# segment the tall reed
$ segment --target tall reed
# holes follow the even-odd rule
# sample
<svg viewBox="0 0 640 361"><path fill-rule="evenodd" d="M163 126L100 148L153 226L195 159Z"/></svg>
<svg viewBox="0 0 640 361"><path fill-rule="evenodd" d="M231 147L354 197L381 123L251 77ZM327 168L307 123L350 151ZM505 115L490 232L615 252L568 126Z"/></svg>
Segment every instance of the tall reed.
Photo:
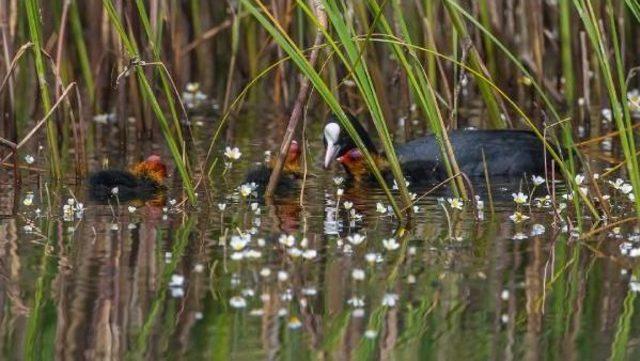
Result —
<svg viewBox="0 0 640 361"><path fill-rule="evenodd" d="M140 67L141 63L134 62L131 69L136 75L143 95L143 99L149 103L157 119L168 147L179 173L189 200L193 205L196 201L195 191L192 180L183 157L179 141L180 137L176 139L171 131L169 123L151 86L151 85ZM109 16L109 18L120 38L129 57L134 60L141 58L134 41L126 31L111 0L103 0L103 4ZM178 128L178 124L174 124Z"/></svg>
<svg viewBox="0 0 640 361"><path fill-rule="evenodd" d="M609 17L608 21L610 37L606 38L602 31L601 22L598 18L591 2L583 0L573 0L574 6L580 17L590 40L597 59L610 103L614 121L619 132L620 143L625 159L627 171L632 185L635 191L640 190L640 171L636 152L635 139L633 128L633 121L631 117L627 101L627 90L626 77L618 35L617 28L618 24L614 15L614 10L611 0L606 0L605 5ZM635 201L636 216L640 217L640 201ZM610 51L613 55L613 62L610 56Z"/></svg>
<svg viewBox="0 0 640 361"><path fill-rule="evenodd" d="M37 0L26 0L24 4L26 8L26 12L30 34L30 38L33 43L34 59L37 79L39 87L41 100L44 114L48 113L52 107L52 102L47 81L47 73L42 51L42 41L40 17L39 13L40 9ZM62 178L62 172L59 152L58 135L55 122L52 120L47 122L47 137L50 155L50 167L51 173L54 179L59 180Z"/></svg>
<svg viewBox="0 0 640 361"><path fill-rule="evenodd" d="M401 218L402 214L372 156L365 146L361 138L351 124L342 107L318 72L311 65L304 55L302 51L292 40L260 0L241 0L243 4L291 58L296 65L310 80L316 91L323 99L361 150L374 175L383 188L397 216ZM410 204L410 198L397 161L393 165L395 154L392 149L390 137L386 129L386 125L382 119L371 80L365 66L360 60L360 50L351 38L346 24L338 18L338 9L327 3L323 2L331 23L339 34L341 40L348 40L344 45L346 54L345 55L326 29L320 29L336 54L352 75L364 97L373 103L369 104L375 113L374 124L377 120L378 131L383 133L388 138L384 149L391 148L392 169L400 187L400 191L405 203ZM318 22L312 11L303 3L299 0L298 4L317 26Z"/></svg>

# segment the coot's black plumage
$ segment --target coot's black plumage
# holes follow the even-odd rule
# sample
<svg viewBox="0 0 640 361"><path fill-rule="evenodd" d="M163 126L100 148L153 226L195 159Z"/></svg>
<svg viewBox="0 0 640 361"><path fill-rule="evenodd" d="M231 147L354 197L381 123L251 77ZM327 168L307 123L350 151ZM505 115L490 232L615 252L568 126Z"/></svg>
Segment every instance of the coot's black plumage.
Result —
<svg viewBox="0 0 640 361"><path fill-rule="evenodd" d="M92 201L100 203L106 203L117 200L121 202L155 200L165 189L162 182L166 175L166 167L160 160L158 156L152 155L144 161L137 164L129 170L108 169L93 173L89 178L89 196Z"/></svg>
<svg viewBox="0 0 640 361"><path fill-rule="evenodd" d="M144 201L155 198L157 194L165 188L153 180L146 177L138 178L128 171L118 170L104 170L92 174L89 179L89 193L90 199L96 202L105 203L111 200L115 201L116 196L120 202L127 202L131 200L139 200ZM117 187L117 194L112 191Z"/></svg>
<svg viewBox="0 0 640 361"><path fill-rule="evenodd" d="M495 177L520 177L524 175L545 174L544 145L533 132L518 130L456 130L448 133L460 170L469 177L485 177L483 153L489 175ZM447 173L442 158L441 149L434 135L429 135L396 146L395 150L404 173L410 182L431 183L446 179ZM325 126L324 137L326 150L325 159L325 168L329 165L333 159L338 158L349 174L359 180L364 172L364 162L352 139L334 118L330 118ZM385 156L378 152L366 131L355 119L351 117L351 122L378 164L383 170L387 166Z"/></svg>

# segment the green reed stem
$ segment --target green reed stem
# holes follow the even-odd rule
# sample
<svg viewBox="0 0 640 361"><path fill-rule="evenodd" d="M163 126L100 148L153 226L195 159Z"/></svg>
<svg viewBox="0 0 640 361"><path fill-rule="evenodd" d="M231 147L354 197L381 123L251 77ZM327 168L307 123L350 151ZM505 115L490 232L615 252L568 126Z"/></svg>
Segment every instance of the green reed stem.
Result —
<svg viewBox="0 0 640 361"><path fill-rule="evenodd" d="M48 113L52 106L52 104L46 79L46 72L45 63L42 53L41 28L39 6L37 0L26 0L25 3L31 42L34 44L33 50L36 72L44 114ZM47 139L49 147L51 164L50 168L52 175L55 180L60 180L62 177L62 173L59 153L56 127L54 121L47 121Z"/></svg>
<svg viewBox="0 0 640 361"><path fill-rule="evenodd" d="M484 47L486 54L488 71L494 78L497 74L497 62L495 56L495 51L493 43L488 38L484 37L482 39ZM492 29L491 23L488 2L493 0L480 0L479 3L479 11L480 21L483 26L487 29Z"/></svg>
<svg viewBox="0 0 640 361"><path fill-rule="evenodd" d="M572 42L571 37L572 33L571 24L571 13L570 0L559 0L560 41L560 45L562 68L564 79L564 95L569 108L569 115L573 114L573 109L575 105L575 93L576 89L575 78L573 67L575 60L572 53Z"/></svg>
<svg viewBox="0 0 640 361"><path fill-rule="evenodd" d="M86 45L83 34L83 25L80 18L77 0L73 0L71 3L69 12L70 16L71 32L76 47L78 59L81 71L89 97L91 103L93 104L95 97L95 83L91 68L90 62Z"/></svg>
<svg viewBox="0 0 640 361"><path fill-rule="evenodd" d="M314 69L306 58L301 50L293 41L269 12L261 1L257 0L241 0L244 5L248 10L291 58L296 65L304 75L308 77L315 89L337 117L345 129L352 138L358 147L362 150L363 154L375 177L381 185L390 202L395 214L400 218L402 217L400 209L394 199L380 171L377 167L370 153L366 148L362 140L353 127L343 109L331 90L323 80L318 72ZM346 59L331 36L327 33L326 29L320 28L325 37L337 54L347 64ZM298 2L298 5L304 10L307 15L317 26L319 23L308 7L304 3ZM403 185L403 181L397 183ZM409 199L407 191L406 199Z"/></svg>
<svg viewBox="0 0 640 361"><path fill-rule="evenodd" d="M523 74L530 79L536 92L542 99L546 107L552 114L555 122L560 124L562 144L568 149L573 149L574 145L571 124L560 117L559 113L541 86L518 58L497 38L454 0L446 0L444 1L463 16L487 37L518 69ZM593 215L597 217L597 213L590 200L580 192L579 186L575 181L576 167L575 160L575 156L572 151L567 151L567 160L560 158L556 159L563 172L565 179L569 184L573 193L581 196L572 198L578 222L582 222L580 200L585 202ZM532 122L527 122L528 126L539 134Z"/></svg>
<svg viewBox="0 0 640 361"><path fill-rule="evenodd" d="M436 93L427 75L421 65L415 52L409 48L409 52L414 64L412 66L404 53L404 48L397 44L389 43L395 55L404 69L413 94L417 99L420 106L426 117L431 129L435 135L440 147L448 177L460 173L451 144L448 137L445 124L437 102ZM396 16L396 21L399 25L405 41L412 44L410 35L400 7L400 1L394 0L393 5ZM465 186L462 178L456 177L451 181L452 189L457 196L466 196ZM385 17L381 15L379 23L384 33L392 35L393 33L391 27ZM378 14L382 14L382 10L374 0L370 0L369 3L374 13Z"/></svg>
<svg viewBox="0 0 640 361"><path fill-rule="evenodd" d="M182 156L181 148L178 142L173 136L167 119L157 99L149 82L141 68L135 65L133 69L136 74L142 91L143 99L149 102L154 113L155 114L168 147L181 178L184 188L191 203L195 204L196 200L195 191L189 172ZM139 58L139 54L133 38L130 38L125 29L111 0L103 0L103 5L108 14L112 24L119 35L125 49L130 57L134 59Z"/></svg>
<svg viewBox="0 0 640 361"><path fill-rule="evenodd" d="M614 63L612 64L607 46L608 42L601 30L600 20L596 15L592 4L585 0L573 0L574 5L582 21L592 45L597 58L604 83L610 102L614 121L619 131L619 137L631 183L636 193L640 188L640 171L637 157L631 117L627 102L627 89L620 47L616 29L617 23L614 18L613 7L610 0L606 1L606 10L609 14L609 22L611 34L610 42L613 46ZM637 216L640 216L640 199L636 199L634 203Z"/></svg>
<svg viewBox="0 0 640 361"><path fill-rule="evenodd" d="M181 128L179 116L175 106L175 100L170 80L168 78L168 74L159 69L156 71L159 74L164 94L167 100L167 104L169 108L177 138L177 142L181 147L184 143L184 139ZM147 37L149 47L153 57L154 62L162 62L160 54L160 48L157 44L160 31L156 32L152 29L149 18L144 3L140 0L136 0L136 4L141 21Z"/></svg>
<svg viewBox="0 0 640 361"><path fill-rule="evenodd" d="M401 197L405 205L412 204L410 199L400 164L394 149L392 138L388 130L374 84L360 48L358 44L354 39L355 29L346 24L342 16L342 13L335 2L323 0L323 4L329 20L338 36L344 49L344 54L336 47L333 48L341 58L344 64L352 75L355 83L363 97L363 100L369 111L381 142L392 173L398 185ZM302 1L298 0L298 6L306 6ZM332 37L328 41L335 44ZM330 35L325 31L325 36Z"/></svg>
<svg viewBox="0 0 640 361"><path fill-rule="evenodd" d="M469 54L469 58L470 66L479 73L483 73L486 78L490 79L491 75L487 71L485 66L477 50L471 42L467 29L458 12L453 9L452 4L453 0L443 2L453 25L462 40L466 41L470 45ZM491 89L485 82L477 81L478 89L486 104L490 123L494 128L503 128L507 125L503 119L502 113L500 110L499 101Z"/></svg>

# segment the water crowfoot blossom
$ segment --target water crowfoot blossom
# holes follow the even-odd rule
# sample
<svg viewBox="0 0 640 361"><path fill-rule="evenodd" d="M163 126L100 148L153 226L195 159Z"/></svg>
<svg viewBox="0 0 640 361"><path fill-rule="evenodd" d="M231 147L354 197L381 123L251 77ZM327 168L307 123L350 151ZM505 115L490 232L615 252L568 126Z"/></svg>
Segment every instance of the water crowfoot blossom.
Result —
<svg viewBox="0 0 640 361"><path fill-rule="evenodd" d="M391 238L387 239L383 239L382 242L383 245L386 250L391 251L397 250L400 246L400 245L395 238Z"/></svg>
<svg viewBox="0 0 640 361"><path fill-rule="evenodd" d="M366 236L361 235L357 233L356 233L351 236L348 236L347 239L350 243L354 245L358 245L362 243L365 240Z"/></svg>
<svg viewBox="0 0 640 361"><path fill-rule="evenodd" d="M520 212L517 212L517 211L508 217L515 223L520 223L530 218L530 217L525 215Z"/></svg>
<svg viewBox="0 0 640 361"><path fill-rule="evenodd" d="M239 159L242 155L238 147L236 147L232 148L227 146L224 153L224 156L231 161L235 161Z"/></svg>
<svg viewBox="0 0 640 361"><path fill-rule="evenodd" d="M513 197L515 203L520 205L525 204L527 203L528 197L528 196L521 192L516 193L512 193L512 197Z"/></svg>
<svg viewBox="0 0 640 361"><path fill-rule="evenodd" d="M395 307L399 298L398 294L392 293L387 293L383 296L382 301L382 305L384 306L391 307Z"/></svg>
<svg viewBox="0 0 640 361"><path fill-rule="evenodd" d="M452 209L462 210L463 208L463 203L462 199L458 198L448 198L447 201Z"/></svg>
<svg viewBox="0 0 640 361"><path fill-rule="evenodd" d="M544 183L545 183L545 178L541 176L535 175L533 175L532 178L532 184L533 182L534 186L538 186Z"/></svg>

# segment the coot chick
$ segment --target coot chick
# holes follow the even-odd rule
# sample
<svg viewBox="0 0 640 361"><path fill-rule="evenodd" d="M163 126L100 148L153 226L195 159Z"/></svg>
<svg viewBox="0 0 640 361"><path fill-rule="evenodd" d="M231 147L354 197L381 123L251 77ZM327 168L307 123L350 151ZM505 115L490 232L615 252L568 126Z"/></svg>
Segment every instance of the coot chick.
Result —
<svg viewBox="0 0 640 361"><path fill-rule="evenodd" d="M518 130L455 130L448 133L460 171L472 178L485 176L483 157L483 152L489 177L520 177L524 175L545 174L544 145L533 132ZM428 135L397 146L395 150L404 174L410 182L421 184L433 184L446 179L447 173L442 158L440 147L434 135ZM372 179L362 154L346 131L340 125L335 118L330 118L324 128L324 140L326 149L324 167L328 167L334 159L338 158L349 175L356 181ZM377 165L384 172L388 171L388 165L385 155L377 150L369 135L357 120L350 118L352 124L362 139Z"/></svg>
<svg viewBox="0 0 640 361"><path fill-rule="evenodd" d="M294 139L290 146L286 157L278 184L278 189L289 189L295 186L297 180L302 177L302 171L300 161L301 149L298 143ZM245 181L247 183L255 183L260 191L264 192L269 181L271 174L276 162L275 157L270 157L265 163L250 169L246 176Z"/></svg>
<svg viewBox="0 0 640 361"><path fill-rule="evenodd" d="M91 200L101 203L106 203L117 200L121 202L127 202L135 200L144 201L156 199L166 189L162 183L166 176L167 172L166 167L161 161L160 157L156 155L151 155L145 160L135 165L129 170L123 170L109 169L96 172L91 175L89 179L89 196Z"/></svg>

